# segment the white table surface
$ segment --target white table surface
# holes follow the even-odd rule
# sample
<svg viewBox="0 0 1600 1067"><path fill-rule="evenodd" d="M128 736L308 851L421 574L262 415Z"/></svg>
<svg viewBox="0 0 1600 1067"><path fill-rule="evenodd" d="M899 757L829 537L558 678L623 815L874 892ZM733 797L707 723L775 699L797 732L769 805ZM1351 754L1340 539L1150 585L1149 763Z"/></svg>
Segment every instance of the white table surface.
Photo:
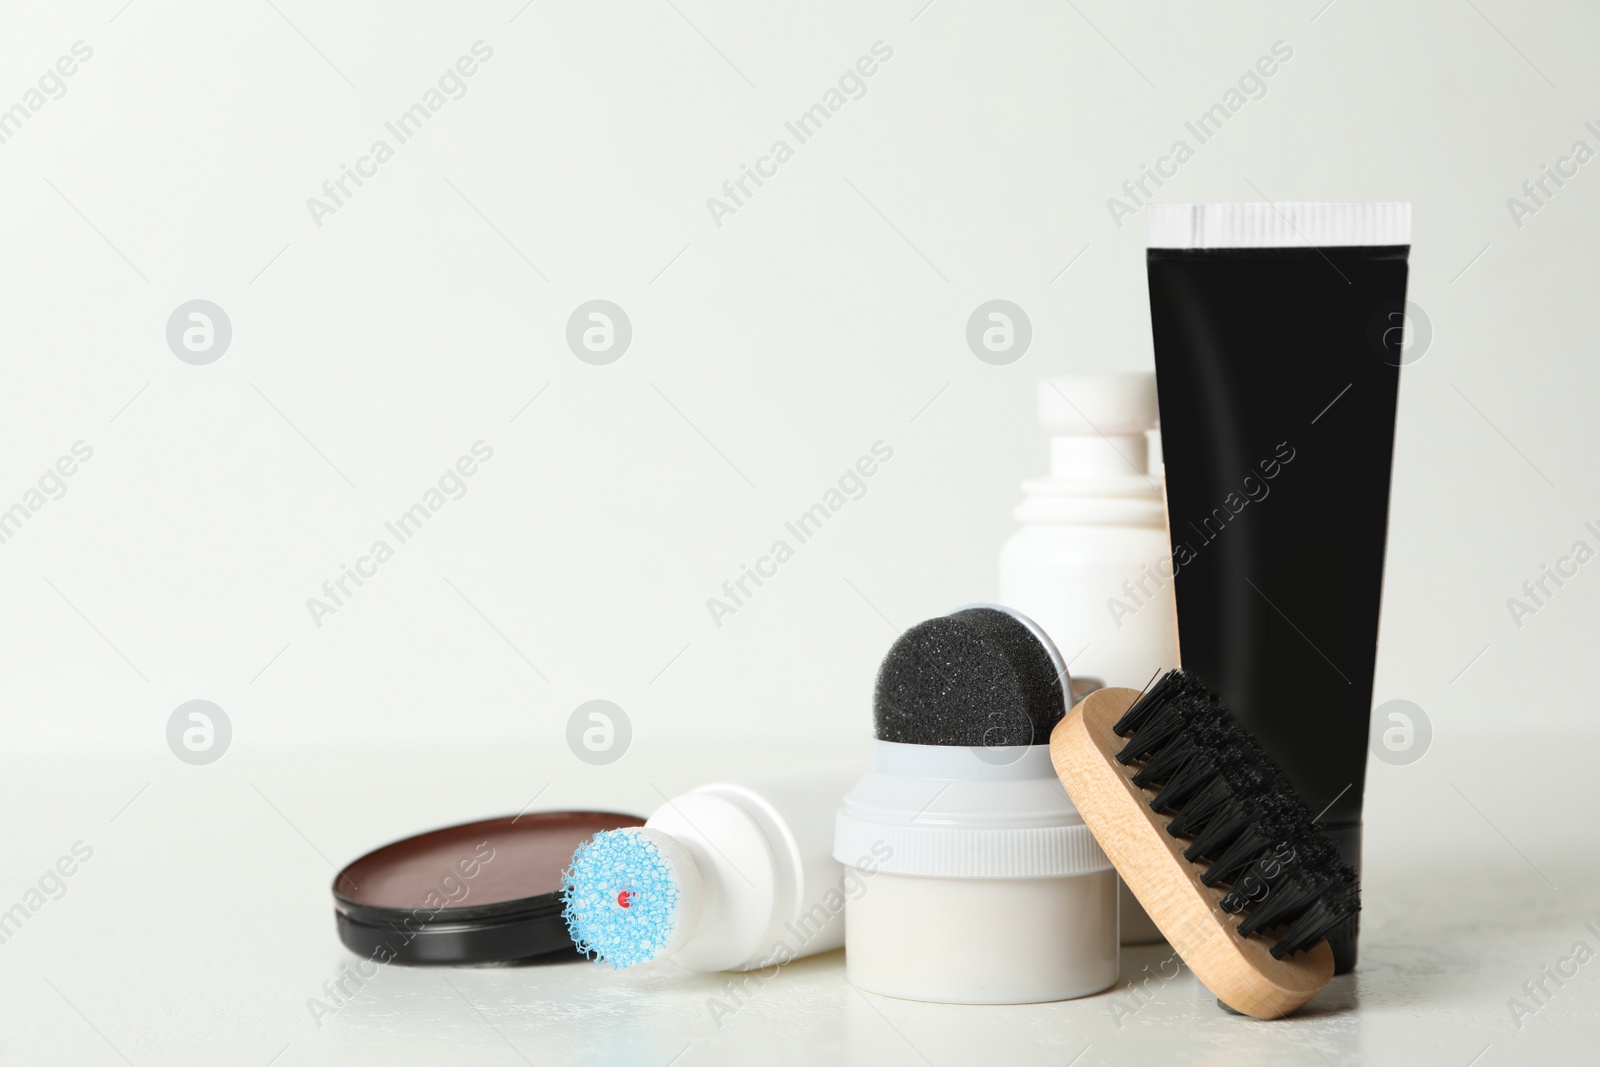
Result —
<svg viewBox="0 0 1600 1067"><path fill-rule="evenodd" d="M1432 749L1414 766L1369 768L1365 904L1360 971L1336 980L1293 1021L1257 1022L1225 1014L1186 971L1138 1002L1131 986L1170 954L1164 946L1124 950L1122 982L1108 994L1038 1007L955 1007L864 996L845 983L842 952L794 962L720 1021L709 1010L729 976L687 974L669 963L618 973L586 963L494 968L384 968L319 1027L307 1005L354 958L336 940L328 887L335 867L383 841L445 823L534 808L599 806L647 812L669 795L731 772L849 754L859 740L639 741L617 765L587 768L563 748L502 745L352 752L258 751L242 740L217 764L191 768L167 754L9 757L0 767L6 829L0 909L11 907L78 840L94 853L0 948L0 1061L86 1065L537 1064L593 1063L642 1067L736 1063L1096 1065L1115 1063L1319 1064L1416 1063L1485 1067L1514 1063L1595 1063L1600 1035L1600 962L1586 962L1537 1006L1523 990L1583 943L1600 952L1600 862L1594 819L1600 792L1592 767L1600 736L1551 739L1508 721L1504 737L1461 737L1438 723ZM1515 996L1536 1011L1514 1021L1507 1001Z"/></svg>

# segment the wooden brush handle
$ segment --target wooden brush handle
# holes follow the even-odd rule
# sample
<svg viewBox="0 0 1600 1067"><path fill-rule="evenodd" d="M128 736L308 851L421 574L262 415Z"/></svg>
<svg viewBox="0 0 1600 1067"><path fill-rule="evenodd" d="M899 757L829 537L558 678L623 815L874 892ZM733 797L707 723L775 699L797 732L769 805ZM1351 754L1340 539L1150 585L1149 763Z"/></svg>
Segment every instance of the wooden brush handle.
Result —
<svg viewBox="0 0 1600 1067"><path fill-rule="evenodd" d="M1053 729L1050 743L1052 762L1073 803L1128 886L1197 978L1229 1008L1259 1019L1276 1019L1302 1006L1326 984L1333 972L1332 952L1326 941L1280 961L1271 957L1268 939L1260 935L1241 937L1234 929L1242 915L1226 913L1219 905L1226 891L1201 884L1202 867L1183 858L1185 842L1166 833L1167 818L1149 809L1153 791L1136 787L1130 779L1135 770L1117 763L1114 756L1125 743L1111 728L1140 694L1129 688L1109 688L1093 692Z"/></svg>

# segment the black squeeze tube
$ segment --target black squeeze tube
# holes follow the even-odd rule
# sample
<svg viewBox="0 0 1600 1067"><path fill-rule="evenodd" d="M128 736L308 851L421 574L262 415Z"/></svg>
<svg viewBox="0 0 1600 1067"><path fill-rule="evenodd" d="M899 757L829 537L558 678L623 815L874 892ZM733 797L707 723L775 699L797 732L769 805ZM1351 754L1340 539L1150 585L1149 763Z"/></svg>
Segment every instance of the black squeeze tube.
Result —
<svg viewBox="0 0 1600 1067"><path fill-rule="evenodd" d="M1296 239L1297 247L1148 249L1147 264L1182 664L1220 694L1244 726L1277 761L1350 865L1360 872L1361 816L1385 549L1409 245L1309 247ZM1355 968L1357 929L1352 926L1331 939L1337 974Z"/></svg>

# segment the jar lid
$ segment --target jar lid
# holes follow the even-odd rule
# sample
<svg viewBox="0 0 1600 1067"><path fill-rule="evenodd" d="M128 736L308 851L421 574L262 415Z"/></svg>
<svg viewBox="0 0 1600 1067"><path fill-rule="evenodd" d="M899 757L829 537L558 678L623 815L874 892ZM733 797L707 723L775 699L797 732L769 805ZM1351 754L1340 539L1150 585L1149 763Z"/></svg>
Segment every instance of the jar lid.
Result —
<svg viewBox="0 0 1600 1067"><path fill-rule="evenodd" d="M873 867L886 873L928 877L1002 879L1076 876L1107 871L1112 866L1065 792L1048 776L1054 774L1048 745L974 747L906 744L874 741L874 767L845 798L836 818L834 858L847 865L863 866L861 857L878 857Z"/></svg>

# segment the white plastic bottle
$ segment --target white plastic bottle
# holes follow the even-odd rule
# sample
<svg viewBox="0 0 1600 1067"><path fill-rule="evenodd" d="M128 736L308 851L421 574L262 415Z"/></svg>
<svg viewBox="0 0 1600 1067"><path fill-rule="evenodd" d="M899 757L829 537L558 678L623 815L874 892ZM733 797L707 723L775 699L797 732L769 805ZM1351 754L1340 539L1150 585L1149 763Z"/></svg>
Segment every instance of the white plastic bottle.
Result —
<svg viewBox="0 0 1600 1067"><path fill-rule="evenodd" d="M1042 378L1038 384L1038 419L1050 436L1050 475L1024 483L1024 499L1016 514L1023 526L1005 543L1000 555L1000 602L1031 617L1051 636L1075 677L1093 677L1110 686L1142 688L1155 673L1178 665L1174 577L1160 470L1151 470L1147 433L1158 423L1154 374L1106 372ZM1122 937L1124 944L1160 940L1154 926L1125 888L1122 895Z"/></svg>
<svg viewBox="0 0 1600 1067"><path fill-rule="evenodd" d="M562 887L568 924L578 947L619 969L670 955L693 971L770 969L800 957L843 946L845 901L859 890L831 854L835 812L846 792L859 776L859 767L848 766L765 777L757 782L708 784L667 802L641 827L599 833L577 850Z"/></svg>

